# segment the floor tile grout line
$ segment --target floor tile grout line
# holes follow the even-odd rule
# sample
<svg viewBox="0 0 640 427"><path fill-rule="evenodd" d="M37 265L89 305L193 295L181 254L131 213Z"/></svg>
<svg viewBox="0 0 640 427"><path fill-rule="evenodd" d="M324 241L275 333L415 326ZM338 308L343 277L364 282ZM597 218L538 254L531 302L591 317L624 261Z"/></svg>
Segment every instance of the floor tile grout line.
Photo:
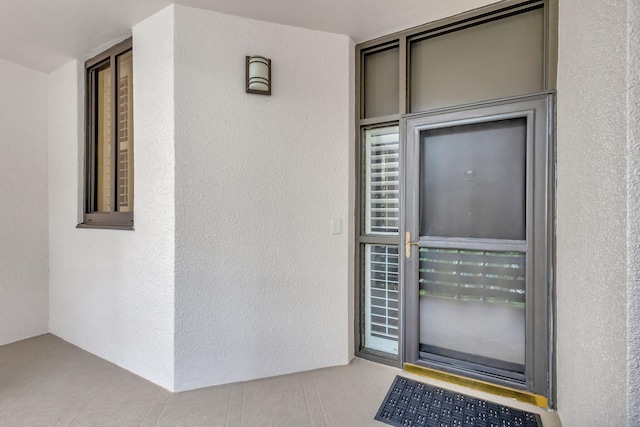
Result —
<svg viewBox="0 0 640 427"><path fill-rule="evenodd" d="M304 374L299 374L300 384L302 388L303 396L307 409L307 414L309 418L309 420L312 426L314 424L314 420L313 420L311 415L311 411L308 398L307 395L304 384L303 377ZM324 415L323 413L323 417L324 419Z"/></svg>
<svg viewBox="0 0 640 427"><path fill-rule="evenodd" d="M245 401L244 384L243 386L242 401L241 405L240 418L240 427L244 427L244 413Z"/></svg>
<svg viewBox="0 0 640 427"><path fill-rule="evenodd" d="M59 420L55 425L56 426L60 425L61 427L65 427L60 424L73 410L75 407L69 408L69 409ZM71 421L71 423L67 425L70 426L75 422L75 421L77 417L74 417Z"/></svg>
<svg viewBox="0 0 640 427"><path fill-rule="evenodd" d="M154 423L154 427L157 426L158 426L158 422L161 420L164 413L167 407L168 402L170 401L174 394L173 394L166 399L158 416Z"/></svg>
<svg viewBox="0 0 640 427"><path fill-rule="evenodd" d="M225 417L225 426L228 427L229 425L229 417L231 409L231 403L233 396L234 389L232 385L230 388Z"/></svg>
<svg viewBox="0 0 640 427"><path fill-rule="evenodd" d="M85 397L99 384L100 386L96 388L96 395L94 395L92 399L87 402L87 404L88 404L94 401L98 393L105 388L104 380L105 380L108 375L108 373L107 372L103 372L100 376L87 390L83 397L84 398ZM82 400L82 398L76 402L72 409L77 407L78 405Z"/></svg>
<svg viewBox="0 0 640 427"><path fill-rule="evenodd" d="M0 415L2 414L10 407L21 397L25 394L24 393L27 393L27 391L26 391L22 394L18 395L10 395L11 398L13 398L13 400L7 404L4 408L5 409L0 409Z"/></svg>
<svg viewBox="0 0 640 427"><path fill-rule="evenodd" d="M143 425L149 414L152 409L156 403L157 397L162 394L162 390L158 390L154 399L147 409L147 410L145 413L145 414L140 423L140 425Z"/></svg>
<svg viewBox="0 0 640 427"><path fill-rule="evenodd" d="M317 389L317 386L314 375L310 373L312 380L312 381L316 395L317 395L319 404L322 411L323 416L325 424L328 425L328 420L326 412L323 403L322 405L322 400L320 396L320 394Z"/></svg>
<svg viewBox="0 0 640 427"><path fill-rule="evenodd" d="M372 380L369 375L363 367L358 364L357 365L358 369L360 369L369 383L372 387L380 392L381 392L374 382ZM384 392L384 390L381 391Z"/></svg>
<svg viewBox="0 0 640 427"><path fill-rule="evenodd" d="M82 401L84 397L86 397L97 384L102 383L103 379L107 376L107 372L105 370L87 390L83 396L70 408L56 425L66 418L78 405ZM71 422L68 426L72 426L77 419L77 415ZM102 386L98 388L98 392L106 386L103 384L101 384ZM92 398L87 404L94 400L93 399Z"/></svg>
<svg viewBox="0 0 640 427"><path fill-rule="evenodd" d="M0 413L5 412L12 406L21 398L25 396L28 393L33 390L40 381L35 377L30 379L32 382L31 386L27 388L24 392L18 395L13 402L4 408ZM17 411L20 412L24 412L22 411Z"/></svg>
<svg viewBox="0 0 640 427"><path fill-rule="evenodd" d="M397 371L394 374L393 378L395 379L396 376L405 376L410 375L410 373L400 368L398 368L392 367ZM380 375L379 370L374 370L374 373L376 376L381 382L381 383L385 383L385 379ZM387 392L389 390L385 389L384 388L383 392ZM385 365L386 368L393 368L388 366L387 366Z"/></svg>
<svg viewBox="0 0 640 427"><path fill-rule="evenodd" d="M4 412L6 415L11 413L5 411L12 406L21 398L25 396L30 392L36 388L43 380L36 380L35 378L31 378L33 384L24 392L18 396L17 396L15 400L1 411L0 412ZM101 379L103 377L99 377L94 383L89 386L85 393L71 406L70 405L61 417L61 420L68 415L89 392ZM40 408L42 409L24 411L20 410L15 412L15 414L31 414L36 413L40 411L46 410L49 408ZM45 377L48 378L55 375L47 376ZM59 424L59 420L55 425Z"/></svg>
<svg viewBox="0 0 640 427"><path fill-rule="evenodd" d="M139 426L143 425L148 416L150 411L154 404L153 402L147 409L147 410L139 425Z"/></svg>

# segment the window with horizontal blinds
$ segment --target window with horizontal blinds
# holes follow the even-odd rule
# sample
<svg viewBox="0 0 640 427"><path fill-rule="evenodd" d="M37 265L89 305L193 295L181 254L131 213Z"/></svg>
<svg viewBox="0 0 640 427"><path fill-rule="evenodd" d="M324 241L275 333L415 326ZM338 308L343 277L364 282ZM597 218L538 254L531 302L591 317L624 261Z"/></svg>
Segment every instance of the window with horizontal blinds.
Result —
<svg viewBox="0 0 640 427"><path fill-rule="evenodd" d="M398 247L387 245L365 245L365 266L364 270L365 294L365 344L367 348L397 355L398 349L399 290L398 273Z"/></svg>
<svg viewBox="0 0 640 427"><path fill-rule="evenodd" d="M108 213L112 211L112 183L113 179L112 174L112 148L113 142L112 127L112 99L111 95L112 91L111 85L113 69L108 66L96 72L98 82L97 99L96 106L97 126L96 139L97 144L95 157L97 174L96 179L97 183L96 188L96 202L95 211L103 213Z"/></svg>
<svg viewBox="0 0 640 427"><path fill-rule="evenodd" d="M398 233L399 223L399 193L400 189L399 174L399 126L390 126L365 130L364 165L365 175L364 198L365 202L364 217L364 234L377 234L394 235Z"/></svg>
<svg viewBox="0 0 640 427"><path fill-rule="evenodd" d="M399 150L399 126L395 124L363 128L360 153L362 169L360 191L361 201L361 225L360 236L368 240L361 245L360 257L363 268L361 277L363 302L361 316L363 325L361 348L398 356L399 316L399 285L398 278L399 262L398 258L399 246L393 243L399 236L400 191Z"/></svg>
<svg viewBox="0 0 640 427"><path fill-rule="evenodd" d="M117 57L119 74L118 83L118 194L118 210L122 212L131 212L133 207L133 161L132 138L133 140L132 119L133 109L131 103L133 95L132 86L132 50L126 53Z"/></svg>
<svg viewBox="0 0 640 427"><path fill-rule="evenodd" d="M85 178L85 196L83 221L78 228L107 228L133 230L134 189L133 132L133 62L132 39L127 39L85 62L86 76L86 103Z"/></svg>

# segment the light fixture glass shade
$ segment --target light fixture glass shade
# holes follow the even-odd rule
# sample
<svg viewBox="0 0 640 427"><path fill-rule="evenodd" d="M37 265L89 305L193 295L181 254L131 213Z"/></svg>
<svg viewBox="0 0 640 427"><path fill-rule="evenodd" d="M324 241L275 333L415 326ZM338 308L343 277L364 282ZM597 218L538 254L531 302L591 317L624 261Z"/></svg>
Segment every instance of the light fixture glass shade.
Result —
<svg viewBox="0 0 640 427"><path fill-rule="evenodd" d="M246 56L246 92L249 93L271 95L271 60L260 56Z"/></svg>

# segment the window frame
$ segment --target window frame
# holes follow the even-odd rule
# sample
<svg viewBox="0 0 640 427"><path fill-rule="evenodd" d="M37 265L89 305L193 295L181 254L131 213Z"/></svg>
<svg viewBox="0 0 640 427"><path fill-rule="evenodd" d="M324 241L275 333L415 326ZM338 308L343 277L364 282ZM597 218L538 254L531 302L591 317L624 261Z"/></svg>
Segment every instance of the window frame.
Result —
<svg viewBox="0 0 640 427"><path fill-rule="evenodd" d="M357 206L356 226L355 271L357 314L355 325L356 349L356 355L380 363L397 367L401 366L401 353L403 349L400 340L400 334L402 318L399 312L398 323L397 353L391 353L367 347L365 310L366 284L365 262L366 245L396 247L399 255L400 247L400 231L402 218L399 219L398 232L388 234L366 233L365 222L366 201L365 190L366 186L365 179L366 162L365 147L367 131L382 128L398 127L398 139L399 163L402 164L403 149L402 132L398 121L393 120L387 121L383 120L377 123L369 125L365 124L359 128L356 150L356 174L358 178L356 182ZM399 178L399 194L403 191L403 180ZM398 289L398 304L401 300L401 290Z"/></svg>
<svg viewBox="0 0 640 427"><path fill-rule="evenodd" d="M118 111L117 95L118 91L117 79L118 75L118 57L132 50L132 38L128 38L90 59L85 62L85 148L84 181L83 222L77 225L77 228L98 228L132 230L134 225L133 208L128 212L117 211L117 192L119 176L117 156L119 143L117 138L118 132L118 119L113 120L112 127L113 142L111 147L113 200L111 212L96 212L96 199L98 190L96 170L97 164L96 157L98 132L97 127L97 104L98 90L97 85L98 73L107 67L112 67L111 80L111 107L117 117ZM133 137L131 143L131 155L133 159ZM130 184L130 188L134 191L132 175Z"/></svg>

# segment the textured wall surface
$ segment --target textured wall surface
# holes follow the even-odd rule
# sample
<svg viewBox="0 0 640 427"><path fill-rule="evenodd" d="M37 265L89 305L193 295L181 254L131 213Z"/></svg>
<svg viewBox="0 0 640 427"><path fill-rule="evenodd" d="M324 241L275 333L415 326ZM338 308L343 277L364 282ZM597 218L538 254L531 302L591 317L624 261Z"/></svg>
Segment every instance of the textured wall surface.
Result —
<svg viewBox="0 0 640 427"><path fill-rule="evenodd" d="M47 79L45 74L0 59L0 193L2 200L0 209L0 345L46 333L48 326L48 279L47 275L48 257L47 234L48 230L47 211Z"/></svg>
<svg viewBox="0 0 640 427"><path fill-rule="evenodd" d="M50 240L50 331L76 345L169 389L173 389L174 370L174 222L173 77L173 8L168 8L137 25L134 29L134 91L135 231L75 229L80 217L82 154L82 105L83 63L73 62L49 75L49 88Z"/></svg>
<svg viewBox="0 0 640 427"><path fill-rule="evenodd" d="M628 397L628 425L632 426L636 423L640 423L640 2L633 0L628 0L628 61L627 65L628 73L627 85L628 89L628 167L627 171L628 187L627 203L628 207L628 306L627 319L628 351L627 355L628 361L627 383Z"/></svg>
<svg viewBox="0 0 640 427"><path fill-rule="evenodd" d="M176 389L181 390L348 363L350 358L351 320L348 231L353 217L349 209L349 184L353 84L350 79L351 41L347 36L319 32L256 21L176 5L175 11L176 183ZM245 55L261 54L272 59L273 91L272 97L245 94ZM332 234L331 219L341 219L342 234Z"/></svg>
<svg viewBox="0 0 640 427"><path fill-rule="evenodd" d="M626 323L627 289L627 165L626 161L627 135L627 53L626 0L560 0L557 135L557 368L558 410L565 426L621 426L627 423L626 387L627 345Z"/></svg>

